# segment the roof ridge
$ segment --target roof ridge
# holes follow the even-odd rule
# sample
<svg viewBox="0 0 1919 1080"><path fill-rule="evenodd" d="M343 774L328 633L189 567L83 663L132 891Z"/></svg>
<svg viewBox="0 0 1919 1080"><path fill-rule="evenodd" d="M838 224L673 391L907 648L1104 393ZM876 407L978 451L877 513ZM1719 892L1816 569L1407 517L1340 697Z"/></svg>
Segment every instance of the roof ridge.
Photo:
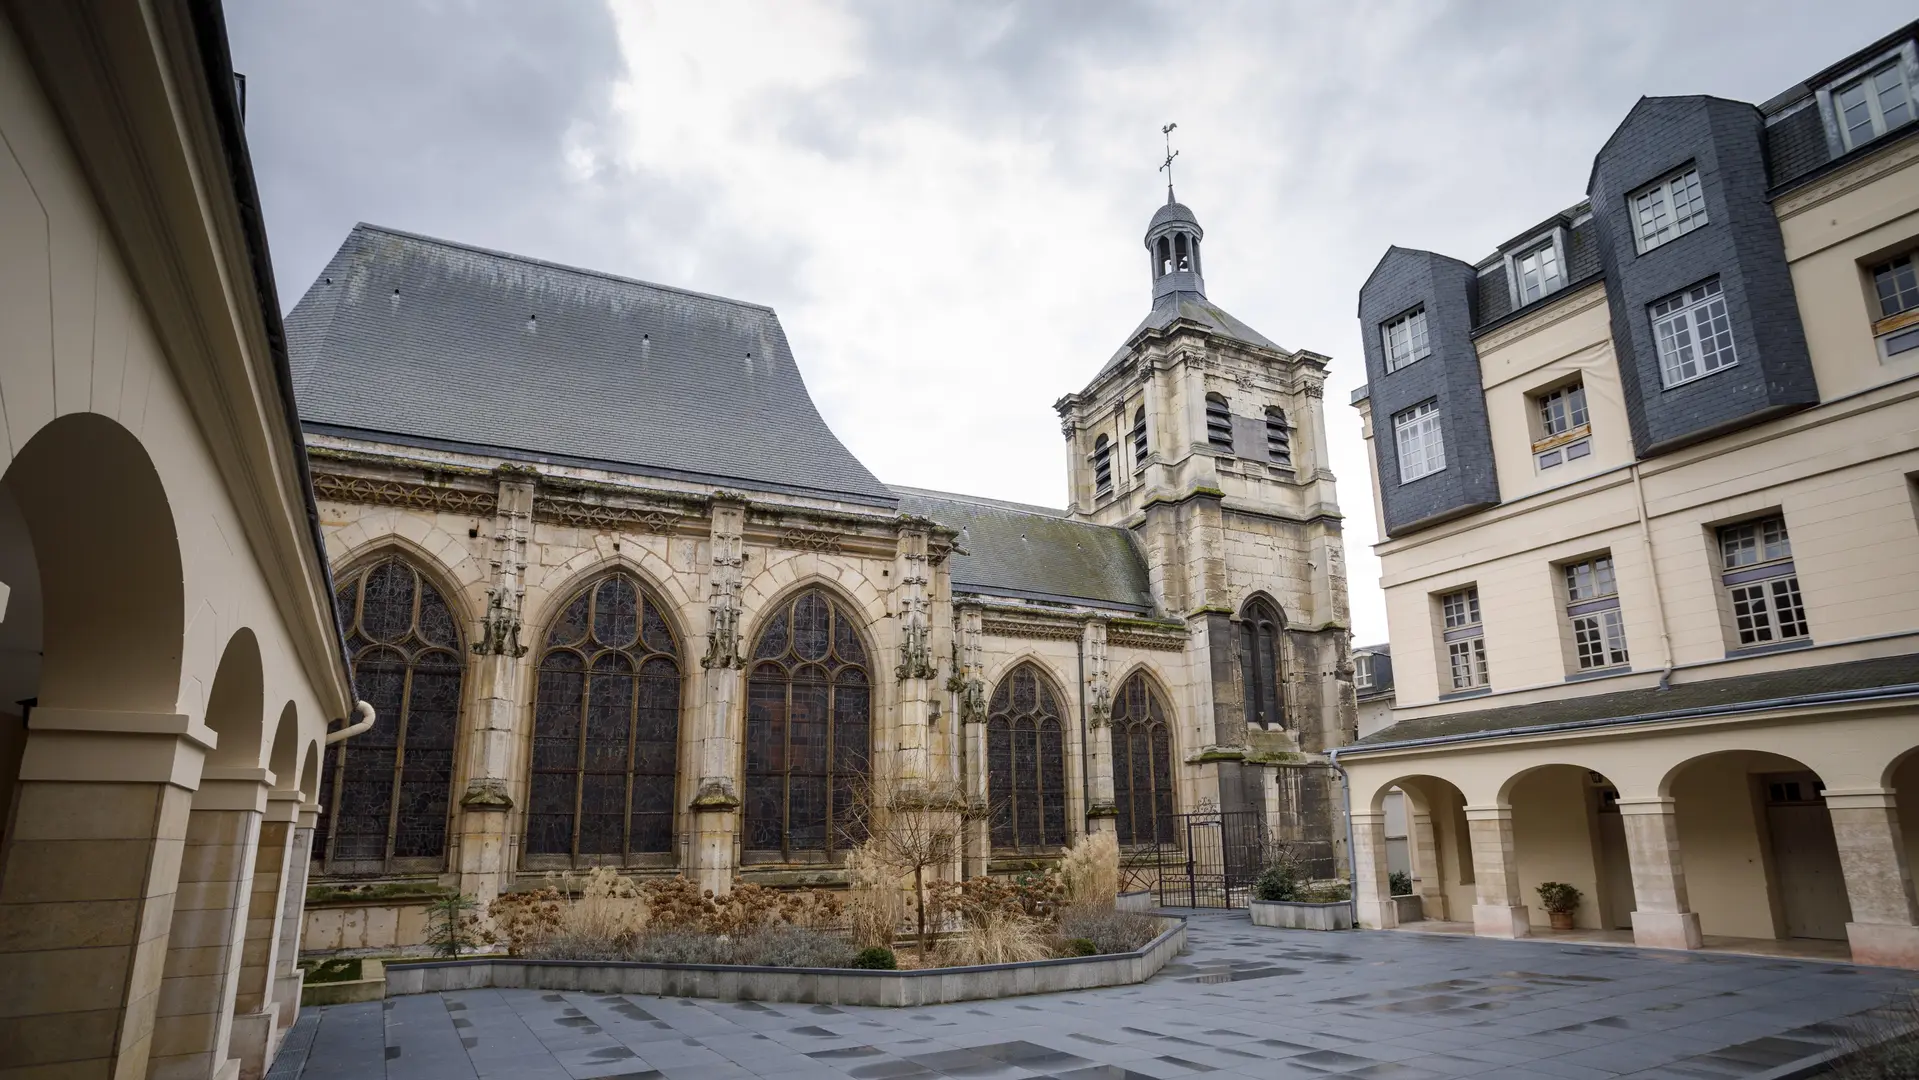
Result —
<svg viewBox="0 0 1919 1080"><path fill-rule="evenodd" d="M362 221L355 224L355 231L366 230L458 250L505 259L530 265L682 295L775 314L772 306L718 295L538 258L498 249L484 247Z"/></svg>
<svg viewBox="0 0 1919 1080"><path fill-rule="evenodd" d="M982 496L889 484L885 484L889 489L895 492L934 498L954 500L1034 516L1039 516L1097 527L1110 527L1091 522L1075 522L1065 510L1051 508Z"/></svg>

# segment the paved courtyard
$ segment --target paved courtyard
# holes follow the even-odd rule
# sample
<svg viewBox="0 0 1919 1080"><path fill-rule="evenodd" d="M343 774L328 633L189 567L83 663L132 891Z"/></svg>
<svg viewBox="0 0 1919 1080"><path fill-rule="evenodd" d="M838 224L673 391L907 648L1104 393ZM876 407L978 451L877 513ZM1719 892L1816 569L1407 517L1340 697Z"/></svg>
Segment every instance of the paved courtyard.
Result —
<svg viewBox="0 0 1919 1080"><path fill-rule="evenodd" d="M1190 1076L1424 1078L1785 1077L1834 1047L1849 1017L1919 985L1919 975L1814 962L1389 933L1321 933L1254 928L1243 913L1193 915L1187 954L1140 986L902 1010L502 990L466 991L306 1010L272 1073L274 1080L468 1080L472 1078L678 1080L760 1077L875 1080L910 1078L1141 1080Z"/></svg>

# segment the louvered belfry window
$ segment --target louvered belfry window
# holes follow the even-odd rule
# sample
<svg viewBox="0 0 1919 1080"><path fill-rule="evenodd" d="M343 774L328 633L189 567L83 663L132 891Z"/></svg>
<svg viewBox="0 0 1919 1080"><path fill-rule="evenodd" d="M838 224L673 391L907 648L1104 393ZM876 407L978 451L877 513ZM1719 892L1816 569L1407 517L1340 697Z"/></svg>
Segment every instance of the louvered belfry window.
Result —
<svg viewBox="0 0 1919 1080"><path fill-rule="evenodd" d="M1048 678L1031 662L1021 664L1000 681L989 703L987 727L988 795L991 808L991 839L996 850L1030 850L1059 847L1067 843L1065 805L1066 794L1065 757L1060 699Z"/></svg>
<svg viewBox="0 0 1919 1080"><path fill-rule="evenodd" d="M1123 846L1174 842L1175 805L1170 724L1171 713L1157 687L1141 672L1136 672L1123 683L1113 703L1111 736L1118 840Z"/></svg>
<svg viewBox="0 0 1919 1080"><path fill-rule="evenodd" d="M747 689L744 814L744 852L760 861L819 861L837 857L857 841L860 789L869 768L872 694L868 657L851 611L821 589L810 589L783 603L769 618L754 648Z"/></svg>
<svg viewBox="0 0 1919 1080"><path fill-rule="evenodd" d="M1229 404L1223 396L1216 394L1208 394L1205 400L1208 443L1213 448L1230 452L1233 448L1232 418Z"/></svg>
<svg viewBox="0 0 1919 1080"><path fill-rule="evenodd" d="M381 872L398 869L434 869L445 865L449 808L460 713L464 652L458 623L440 592L411 565L396 555L344 576L335 598L346 634L355 693L374 707L378 721L367 731L326 750L313 852L333 872Z"/></svg>
<svg viewBox="0 0 1919 1080"><path fill-rule="evenodd" d="M679 647L655 595L635 577L621 571L588 586L568 600L546 635L537 673L525 852L530 866L622 865L629 856L662 855L674 852L674 809L682 678Z"/></svg>

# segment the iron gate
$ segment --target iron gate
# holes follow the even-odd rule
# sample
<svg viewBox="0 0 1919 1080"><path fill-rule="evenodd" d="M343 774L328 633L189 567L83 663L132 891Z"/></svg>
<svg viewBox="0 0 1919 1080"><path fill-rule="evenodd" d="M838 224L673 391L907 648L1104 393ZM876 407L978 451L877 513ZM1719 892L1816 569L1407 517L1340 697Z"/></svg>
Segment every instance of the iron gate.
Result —
<svg viewBox="0 0 1919 1080"><path fill-rule="evenodd" d="M1265 815L1257 811L1205 811L1175 815L1161 821L1153 842L1129 848L1121 862L1127 889L1152 889L1159 907L1240 908L1247 906L1253 882L1261 870L1265 847Z"/></svg>

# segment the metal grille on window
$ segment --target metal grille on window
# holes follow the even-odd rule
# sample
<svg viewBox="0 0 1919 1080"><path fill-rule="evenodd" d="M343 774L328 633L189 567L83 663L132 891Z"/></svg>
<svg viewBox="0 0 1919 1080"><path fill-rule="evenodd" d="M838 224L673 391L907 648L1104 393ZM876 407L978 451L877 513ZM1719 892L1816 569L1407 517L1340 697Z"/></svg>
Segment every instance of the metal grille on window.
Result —
<svg viewBox="0 0 1919 1080"><path fill-rule="evenodd" d="M755 645L747 687L743 850L748 857L763 861L819 861L839 856L861 839L859 807L870 756L872 694L868 657L852 613L822 589L810 589L783 603L769 618Z"/></svg>
<svg viewBox="0 0 1919 1080"><path fill-rule="evenodd" d="M1232 424L1230 406L1224 397L1216 394L1210 394L1205 397L1208 442L1213 448L1231 451L1233 447Z"/></svg>
<svg viewBox="0 0 1919 1080"><path fill-rule="evenodd" d="M1030 850L1062 847L1067 841L1065 809L1065 755L1060 698L1049 679L1032 663L1023 663L1001 680L989 702L987 727L988 793L991 810L991 841L996 850Z"/></svg>
<svg viewBox="0 0 1919 1080"><path fill-rule="evenodd" d="M1473 586L1442 595L1440 599L1443 629L1442 636L1447 650L1452 690L1473 689L1487 685L1489 680L1477 588Z"/></svg>
<svg viewBox="0 0 1919 1080"><path fill-rule="evenodd" d="M1170 725L1171 713L1156 685L1142 672L1136 672L1126 679L1115 696L1111 721L1117 836L1122 846L1174 842L1175 803Z"/></svg>
<svg viewBox="0 0 1919 1080"><path fill-rule="evenodd" d="M400 557L390 557L346 577L337 589L336 600L346 635L356 695L374 706L380 721L367 732L326 750L313 851L332 871L376 872L394 868L395 860L421 860L403 868L422 869L444 861L461 698L464 650L457 622L440 591Z"/></svg>
<svg viewBox="0 0 1919 1080"><path fill-rule="evenodd" d="M1722 527L1718 531L1723 584L1727 587L1737 642L1740 647L1763 645L1808 637L1809 628L1794 565L1789 536L1782 516L1774 516Z"/></svg>
<svg viewBox="0 0 1919 1080"><path fill-rule="evenodd" d="M1092 458L1094 473L1096 495L1103 497L1113 492L1112 445L1106 435L1100 435L1095 442Z"/></svg>
<svg viewBox="0 0 1919 1080"><path fill-rule="evenodd" d="M1398 317L1382 325L1381 335L1387 373L1391 373L1429 355L1430 349L1425 311L1421 308Z"/></svg>
<svg viewBox="0 0 1919 1080"><path fill-rule="evenodd" d="M1265 413L1267 444L1269 459L1273 464L1286 468L1291 468L1293 463L1290 441L1290 430L1283 411L1277 408L1268 408Z"/></svg>
<svg viewBox="0 0 1919 1080"><path fill-rule="evenodd" d="M1649 308L1659 359L1663 385L1670 387L1737 363L1728 312L1718 279L1714 278L1653 304Z"/></svg>
<svg viewBox="0 0 1919 1080"><path fill-rule="evenodd" d="M679 648L654 594L630 574L617 573L581 590L565 604L548 633L537 669L525 851L530 865L618 865L635 855L670 855L674 850L674 820L681 684Z"/></svg>
<svg viewBox="0 0 1919 1080"><path fill-rule="evenodd" d="M1573 630L1576 660L1581 671L1624 665L1629 662L1613 564L1608 554L1561 567L1565 581L1568 614Z"/></svg>
<svg viewBox="0 0 1919 1080"><path fill-rule="evenodd" d="M1145 409L1142 407L1136 410L1131 431L1131 438L1134 468L1136 472L1143 469L1147 463L1149 453L1147 423Z"/></svg>
<svg viewBox="0 0 1919 1080"><path fill-rule="evenodd" d="M1246 719L1249 725L1280 725L1284 723L1281 656L1281 621L1274 607L1262 600L1256 600L1247 607L1240 621L1239 658Z"/></svg>
<svg viewBox="0 0 1919 1080"><path fill-rule="evenodd" d="M1700 176L1696 168L1689 168L1664 179L1633 196L1632 201L1636 221L1638 250L1643 253L1708 223Z"/></svg>

